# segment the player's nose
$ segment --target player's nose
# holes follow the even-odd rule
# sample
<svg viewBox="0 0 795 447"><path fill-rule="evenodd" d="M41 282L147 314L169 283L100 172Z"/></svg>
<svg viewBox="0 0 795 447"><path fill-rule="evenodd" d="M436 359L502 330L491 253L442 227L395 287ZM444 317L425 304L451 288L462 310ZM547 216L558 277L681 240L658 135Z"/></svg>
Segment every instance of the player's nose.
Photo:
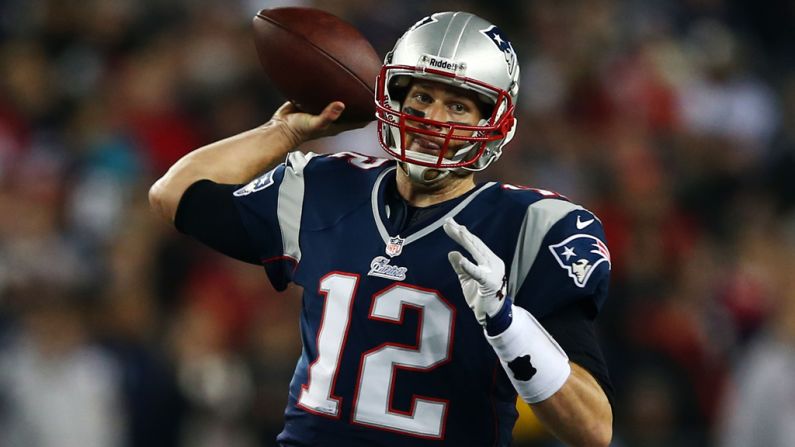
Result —
<svg viewBox="0 0 795 447"><path fill-rule="evenodd" d="M444 122L448 121L448 117L443 103L436 101L424 109L425 114L425 118L431 120L435 121ZM437 130L441 129L441 126L435 126L430 124L426 124L426 127L431 128Z"/></svg>

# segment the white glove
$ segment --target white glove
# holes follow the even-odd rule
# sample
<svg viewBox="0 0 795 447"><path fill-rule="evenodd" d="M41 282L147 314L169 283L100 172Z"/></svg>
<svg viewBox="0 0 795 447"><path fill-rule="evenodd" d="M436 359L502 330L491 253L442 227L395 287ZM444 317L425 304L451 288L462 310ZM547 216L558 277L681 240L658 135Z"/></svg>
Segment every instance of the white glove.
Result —
<svg viewBox="0 0 795 447"><path fill-rule="evenodd" d="M571 370L566 354L531 314L523 308L512 305L511 299L506 297L506 279L504 262L479 239L452 219L448 219L443 226L445 233L467 250L477 264L472 263L458 251L449 252L448 258L459 279L465 299L484 329L487 340L494 350L515 389L526 402L535 403L545 400L560 389L569 377Z"/></svg>
<svg viewBox="0 0 795 447"><path fill-rule="evenodd" d="M488 319L495 316L502 308L505 303L506 287L507 281L504 262L495 254L477 237L468 231L466 227L458 224L450 217L445 223L443 228L447 235L463 247L470 254L477 264L472 263L458 251L448 252L448 258L460 281L464 297L481 325L486 326Z"/></svg>

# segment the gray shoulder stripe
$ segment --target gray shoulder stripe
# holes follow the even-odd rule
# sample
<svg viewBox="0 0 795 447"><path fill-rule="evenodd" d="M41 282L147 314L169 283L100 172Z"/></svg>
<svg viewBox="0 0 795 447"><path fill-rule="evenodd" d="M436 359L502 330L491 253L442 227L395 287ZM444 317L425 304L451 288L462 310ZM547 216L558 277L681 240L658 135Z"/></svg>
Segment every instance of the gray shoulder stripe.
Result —
<svg viewBox="0 0 795 447"><path fill-rule="evenodd" d="M300 263L301 253L299 239L304 193L304 186L303 169L309 161L315 154L305 154L298 152L291 152L287 158L290 165L284 172L284 177L279 189L277 208L277 216L283 240L283 254L291 257Z"/></svg>
<svg viewBox="0 0 795 447"><path fill-rule="evenodd" d="M518 234L517 243L511 267L507 290L510 296L514 296L525 280L538 255L543 240L551 227L572 211L584 209L582 207L563 200L553 199L543 199L531 204L528 208Z"/></svg>
<svg viewBox="0 0 795 447"><path fill-rule="evenodd" d="M311 159L317 157L319 154L311 152L304 153L299 151L294 151L287 154L287 162L297 174L302 175L304 169Z"/></svg>

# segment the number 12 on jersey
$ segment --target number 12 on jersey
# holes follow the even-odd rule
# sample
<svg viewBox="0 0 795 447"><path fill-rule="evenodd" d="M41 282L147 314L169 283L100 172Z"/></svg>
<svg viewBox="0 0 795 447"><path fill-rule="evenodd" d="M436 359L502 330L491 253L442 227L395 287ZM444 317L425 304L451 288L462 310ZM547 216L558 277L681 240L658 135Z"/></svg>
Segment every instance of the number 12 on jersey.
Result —
<svg viewBox="0 0 795 447"><path fill-rule="evenodd" d="M455 308L435 291L400 283L396 283L376 293L372 298L368 319L387 324L403 324L403 313L408 306L420 312L417 346L410 346L387 342L362 354L353 404L352 422L376 428L435 439L443 437L448 404L446 400L422 396L413 396L410 411L405 412L393 409L391 403L396 368L421 372L433 369L449 361L453 342ZM310 365L308 383L303 387L297 404L308 412L339 418L342 399L332 394L351 320L353 305L360 277L352 273L334 272L323 277L320 282L320 292L326 296L322 318L317 337L317 359Z"/></svg>

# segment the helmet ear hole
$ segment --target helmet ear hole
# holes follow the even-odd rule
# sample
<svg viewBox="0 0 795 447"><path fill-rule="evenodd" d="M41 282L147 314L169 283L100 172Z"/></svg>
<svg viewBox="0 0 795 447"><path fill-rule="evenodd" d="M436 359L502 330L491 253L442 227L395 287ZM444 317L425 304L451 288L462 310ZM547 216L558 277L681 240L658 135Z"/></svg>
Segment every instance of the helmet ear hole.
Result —
<svg viewBox="0 0 795 447"><path fill-rule="evenodd" d="M482 95L479 95L479 99L476 103L482 118L486 120L490 119L494 110L494 105L483 99L486 98Z"/></svg>
<svg viewBox="0 0 795 447"><path fill-rule="evenodd" d="M389 82L388 88L391 99L398 102L402 104L407 94L410 87L412 78L406 75L400 76L394 76Z"/></svg>

